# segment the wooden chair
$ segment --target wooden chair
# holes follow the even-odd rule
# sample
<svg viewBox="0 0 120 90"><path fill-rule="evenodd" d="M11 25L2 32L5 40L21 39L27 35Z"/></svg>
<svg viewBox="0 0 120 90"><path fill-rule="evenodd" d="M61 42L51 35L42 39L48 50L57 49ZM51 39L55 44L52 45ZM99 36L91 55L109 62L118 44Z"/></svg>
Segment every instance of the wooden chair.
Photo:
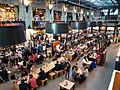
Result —
<svg viewBox="0 0 120 90"><path fill-rule="evenodd" d="M41 80L41 85L44 86L47 84L48 84L48 79L46 78L45 80Z"/></svg>
<svg viewBox="0 0 120 90"><path fill-rule="evenodd" d="M55 79L56 77L56 73L55 72L51 72L50 74L49 72L49 76L51 80Z"/></svg>

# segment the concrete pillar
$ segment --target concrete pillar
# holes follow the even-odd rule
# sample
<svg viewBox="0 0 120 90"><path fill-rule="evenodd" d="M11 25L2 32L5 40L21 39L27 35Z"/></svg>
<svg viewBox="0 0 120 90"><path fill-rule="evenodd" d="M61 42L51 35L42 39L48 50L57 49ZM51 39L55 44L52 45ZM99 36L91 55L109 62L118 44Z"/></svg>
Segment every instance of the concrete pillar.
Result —
<svg viewBox="0 0 120 90"><path fill-rule="evenodd" d="M49 10L47 7L46 10L45 21L48 21L53 22L54 20L54 10L52 9L53 10Z"/></svg>
<svg viewBox="0 0 120 90"><path fill-rule="evenodd" d="M120 20L120 8L118 11L118 16L117 20Z"/></svg>
<svg viewBox="0 0 120 90"><path fill-rule="evenodd" d="M29 24L32 29L32 21L33 15L32 6L28 6L28 13L26 7L27 6L20 4L19 7L19 19L22 19L24 22L25 20L26 28L28 28Z"/></svg>
<svg viewBox="0 0 120 90"><path fill-rule="evenodd" d="M62 16L61 21L65 21L66 23L67 19L67 12L62 11Z"/></svg>
<svg viewBox="0 0 120 90"><path fill-rule="evenodd" d="M76 13L73 13L73 21L76 21Z"/></svg>
<svg viewBox="0 0 120 90"><path fill-rule="evenodd" d="M83 21L83 16L84 15L80 14L80 21Z"/></svg>

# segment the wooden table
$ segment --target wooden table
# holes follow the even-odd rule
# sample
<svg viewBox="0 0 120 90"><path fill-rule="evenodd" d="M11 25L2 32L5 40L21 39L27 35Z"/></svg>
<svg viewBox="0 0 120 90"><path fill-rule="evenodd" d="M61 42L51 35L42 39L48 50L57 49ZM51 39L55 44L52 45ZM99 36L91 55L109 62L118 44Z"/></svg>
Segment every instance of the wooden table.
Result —
<svg viewBox="0 0 120 90"><path fill-rule="evenodd" d="M55 66L54 62L52 62L43 66L42 67L42 68L45 72L46 73L53 69Z"/></svg>
<svg viewBox="0 0 120 90"><path fill-rule="evenodd" d="M66 58L70 59L70 62L73 58L74 53L68 53L66 56Z"/></svg>
<svg viewBox="0 0 120 90"><path fill-rule="evenodd" d="M60 89L60 90L64 89L69 90L74 90L75 86L75 83L68 80L64 80L64 81L59 83Z"/></svg>
<svg viewBox="0 0 120 90"><path fill-rule="evenodd" d="M80 69L82 68L78 68L77 72L79 75L83 74L82 70Z"/></svg>
<svg viewBox="0 0 120 90"><path fill-rule="evenodd" d="M58 60L59 63L63 61L64 63L65 59L64 57L61 57L59 58L55 61L54 62L55 65Z"/></svg>

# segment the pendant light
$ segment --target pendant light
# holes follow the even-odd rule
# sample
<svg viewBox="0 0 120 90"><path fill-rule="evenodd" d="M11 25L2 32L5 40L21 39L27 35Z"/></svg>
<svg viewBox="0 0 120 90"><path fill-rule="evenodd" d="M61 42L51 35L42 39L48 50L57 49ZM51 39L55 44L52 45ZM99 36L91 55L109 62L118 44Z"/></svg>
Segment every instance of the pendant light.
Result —
<svg viewBox="0 0 120 90"><path fill-rule="evenodd" d="M46 23L46 33L53 34L62 34L69 33L69 31L68 24L63 22L53 22L55 23L52 22L50 23ZM56 2L58 2L57 0ZM56 6L57 6L57 5L56 4Z"/></svg>
<svg viewBox="0 0 120 90"><path fill-rule="evenodd" d="M96 27L96 22L95 21L91 21L87 23L87 26L90 27Z"/></svg>
<svg viewBox="0 0 120 90"><path fill-rule="evenodd" d="M71 29L77 29L75 30L83 29L87 29L87 22L83 21L79 22L71 22L70 27L71 25Z"/></svg>
<svg viewBox="0 0 120 90"><path fill-rule="evenodd" d="M96 21L96 26L101 27L102 25L102 21Z"/></svg>
<svg viewBox="0 0 120 90"><path fill-rule="evenodd" d="M17 24L13 23L15 24L1 24L0 27L0 47L8 46L13 45L19 44L25 42L26 40L24 32L24 26L21 24Z"/></svg>
<svg viewBox="0 0 120 90"><path fill-rule="evenodd" d="M64 34L69 32L68 24L63 22L59 23L55 22L56 23L47 23L46 26L46 33L53 34Z"/></svg>

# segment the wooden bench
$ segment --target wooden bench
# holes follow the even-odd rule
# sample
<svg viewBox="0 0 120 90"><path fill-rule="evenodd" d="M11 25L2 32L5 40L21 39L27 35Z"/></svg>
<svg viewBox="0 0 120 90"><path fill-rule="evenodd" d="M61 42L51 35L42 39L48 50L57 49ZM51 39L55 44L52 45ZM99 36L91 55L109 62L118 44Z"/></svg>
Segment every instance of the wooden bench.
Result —
<svg viewBox="0 0 120 90"><path fill-rule="evenodd" d="M50 74L49 72L49 78L52 80L56 78L56 73L55 72L51 72Z"/></svg>
<svg viewBox="0 0 120 90"><path fill-rule="evenodd" d="M64 74L64 70L60 70L60 76L62 76Z"/></svg>
<svg viewBox="0 0 120 90"><path fill-rule="evenodd" d="M31 88L30 90L38 90L38 86L37 84L35 88Z"/></svg>
<svg viewBox="0 0 120 90"><path fill-rule="evenodd" d="M45 80L41 80L41 85L44 86L47 84L48 84L48 79L46 78Z"/></svg>

